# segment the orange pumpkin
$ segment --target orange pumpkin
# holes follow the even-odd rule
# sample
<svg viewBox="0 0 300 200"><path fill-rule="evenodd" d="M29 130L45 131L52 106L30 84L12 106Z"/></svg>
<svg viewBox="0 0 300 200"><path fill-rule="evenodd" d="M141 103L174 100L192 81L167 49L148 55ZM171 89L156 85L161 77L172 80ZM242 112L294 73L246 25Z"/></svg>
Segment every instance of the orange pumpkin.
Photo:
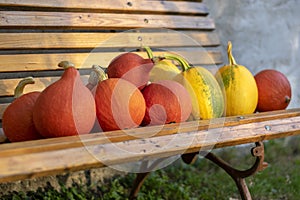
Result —
<svg viewBox="0 0 300 200"><path fill-rule="evenodd" d="M111 61L107 68L107 74L109 78L122 78L132 83L138 87L139 89L143 89L147 84L150 78L150 72L153 67L154 63L151 59L145 59L137 54L130 52L126 53L124 53L118 56Z"/></svg>
<svg viewBox="0 0 300 200"><path fill-rule="evenodd" d="M144 117L145 113L145 101L142 94L138 88L133 84L126 80L121 78L110 78L100 82L97 86L95 95L96 109L96 113L99 124L103 131L109 131L116 130L133 128L138 127L141 123Z"/></svg>
<svg viewBox="0 0 300 200"><path fill-rule="evenodd" d="M2 125L4 133L8 139L12 142L16 142L32 140L39 139L43 138L38 132L35 127L33 121L33 108L37 98L40 94L40 92L32 92L22 95L24 87L28 84L32 84L35 82L31 76L20 81L18 85L15 90L15 100L4 110L2 121Z"/></svg>
<svg viewBox="0 0 300 200"><path fill-rule="evenodd" d="M255 79L257 84L258 90L258 98L257 111L261 112L268 111L285 109L289 104L291 99L291 86L288 79L287 78L284 74L276 70L272 69L267 69L261 71L255 75Z"/></svg>
<svg viewBox="0 0 300 200"><path fill-rule="evenodd" d="M33 112L33 119L36 127L40 134L47 138L51 137L72 136L70 135L86 134L90 132L95 122L95 104L93 96L89 89L84 85L80 78L78 70L74 68L73 64L64 60L63 62L59 63L59 66L64 68L64 73L60 79L47 87L39 96L35 104Z"/></svg>
<svg viewBox="0 0 300 200"><path fill-rule="evenodd" d="M145 87L142 91L144 97L146 102L146 113L143 121L143 125L161 125L171 123L177 123L186 121L189 117L192 111L192 101L190 96L187 90L180 84L174 81L168 80L161 80L159 81L153 82Z"/></svg>

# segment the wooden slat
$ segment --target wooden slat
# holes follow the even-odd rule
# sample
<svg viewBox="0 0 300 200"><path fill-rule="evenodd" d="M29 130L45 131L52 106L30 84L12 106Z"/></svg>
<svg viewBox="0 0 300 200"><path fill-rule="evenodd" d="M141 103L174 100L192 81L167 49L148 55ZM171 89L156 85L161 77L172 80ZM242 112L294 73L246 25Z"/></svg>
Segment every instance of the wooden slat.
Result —
<svg viewBox="0 0 300 200"><path fill-rule="evenodd" d="M4 133L2 128L0 128L0 144L7 142L7 138Z"/></svg>
<svg viewBox="0 0 300 200"><path fill-rule="evenodd" d="M81 32L77 33L0 33L0 49L6 49L4 50L14 49L12 50L21 49L69 49L79 48L82 49L92 49L96 47L105 48L118 48L126 46L127 47L139 47L143 45L147 45L151 47L183 47L196 46L200 45L205 47L210 46L216 46L220 45L219 38L215 32L189 32L185 31L177 32L164 32L164 29L157 29L163 32L141 33L128 32L116 33L85 33ZM143 29L139 30L143 32Z"/></svg>
<svg viewBox="0 0 300 200"><path fill-rule="evenodd" d="M125 14L105 13L88 13L56 12L38 12L30 11L26 12L18 11L0 11L0 28L29 28L38 27L43 29L52 28L66 29L71 28L90 29L116 29L147 28L159 28L182 29L214 29L215 25L213 20L207 17L195 16L160 15Z"/></svg>
<svg viewBox="0 0 300 200"><path fill-rule="evenodd" d="M57 65L60 61L64 60L68 60L74 63L77 68L90 68L93 64L97 64L106 67L114 57L124 52L92 52L90 53L68 53L46 54L22 54L4 55L0 55L0 72L28 71L41 70L53 70L58 69ZM193 64L200 64L205 65L222 63L222 57L221 52L217 51L206 51L200 48L194 49L185 49L184 51L179 48L177 49L179 50L174 52L185 57ZM153 55L160 55L164 52L159 51L155 51ZM143 51L140 55L146 58L146 55Z"/></svg>
<svg viewBox="0 0 300 200"><path fill-rule="evenodd" d="M23 142L18 144L20 149L13 154L7 154L6 147L10 148L10 145L2 144L0 152L1 161L0 170L0 182L11 181L15 180L65 172L94 167L101 167L130 162L143 161L171 156L184 153L196 152L200 150L204 150L255 142L257 141L268 140L300 134L300 116L294 116L285 118L266 120L232 126L225 126L201 130L197 123L188 127L179 133L180 127L172 125L166 125L160 132L161 136L157 136L149 138L136 139L123 141L118 141L113 143L106 140L103 144L103 140L98 143L94 141L93 143L84 143L80 146L69 148L47 150L45 146L43 150L33 152L21 151ZM139 134L141 129L134 129L124 133L133 134ZM206 121L208 128L210 122ZM165 130L168 134L162 134ZM38 144L41 141L33 141ZM114 132L109 133L114 134Z"/></svg>
<svg viewBox="0 0 300 200"><path fill-rule="evenodd" d="M118 142L136 139L137 138L143 138L163 136L175 134L179 132L188 132L194 129L200 131L215 128L232 127L234 126L268 121L282 119L298 117L300 116L300 109L293 109L273 111L250 114L239 116L234 116L209 120L190 121L179 124L169 124L162 126L141 127L124 131L123 130L110 132L94 133L80 136L73 136L57 138L54 138L16 143L6 144L0 145L0 152L5 156L17 155L30 152L39 152L57 150L76 147L80 147L84 144L85 145L104 144L108 142Z"/></svg>
<svg viewBox="0 0 300 200"><path fill-rule="evenodd" d="M101 12L128 12L159 13L168 13L191 14L204 15L208 14L208 10L205 4L202 3L190 2L162 1L163 0L146 0L148 1L134 0L126 1L120 0L116 0L112 3L111 1L105 0L89 0L88 4L84 1L78 0L67 1L55 0L50 1L22 0L0 0L0 6L13 7L26 7L30 8L41 9L41 8L51 10L55 9L74 10L79 10L82 12Z"/></svg>
<svg viewBox="0 0 300 200"><path fill-rule="evenodd" d="M0 104L0 119L2 119L3 114L5 110L10 103L2 103L4 104Z"/></svg>
<svg viewBox="0 0 300 200"><path fill-rule="evenodd" d="M60 78L58 77L45 77L41 78L34 78L35 82L35 84L31 84L27 85L24 89L24 93L27 93L33 91L41 91L49 85L55 81L56 81ZM21 79L0 79L0 94L4 96L13 96L14 94L14 90L17 85ZM86 75L82 76L81 77L81 78L84 84L87 84L88 76ZM0 113L1 116L3 114L1 113ZM1 112L1 108L0 110Z"/></svg>

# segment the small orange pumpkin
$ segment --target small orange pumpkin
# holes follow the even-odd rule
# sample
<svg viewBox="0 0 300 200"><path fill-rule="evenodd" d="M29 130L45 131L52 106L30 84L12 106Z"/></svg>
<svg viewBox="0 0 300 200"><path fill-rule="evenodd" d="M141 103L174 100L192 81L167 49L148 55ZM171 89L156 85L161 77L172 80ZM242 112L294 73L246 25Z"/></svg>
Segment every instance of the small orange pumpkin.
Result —
<svg viewBox="0 0 300 200"><path fill-rule="evenodd" d="M143 89L147 84L150 78L150 72L153 67L154 63L151 59L145 59L137 54L131 52L127 52L120 55L113 59L107 68L107 73L109 78L122 78L132 83L138 87L139 89Z"/></svg>
<svg viewBox="0 0 300 200"><path fill-rule="evenodd" d="M38 132L35 127L33 121L33 108L37 98L41 93L36 91L25 94L22 94L24 87L28 84L33 84L35 80L31 77L27 77L19 82L15 90L15 100L4 110L2 121L2 125L4 133L8 139L12 142L18 142L23 141L34 140L43 138Z"/></svg>
<svg viewBox="0 0 300 200"><path fill-rule="evenodd" d="M144 117L145 113L145 101L141 92L135 85L124 79L120 78L109 78L98 83L96 90L95 96L96 108L96 113L99 124L103 131L109 131L116 130L133 128L138 127L141 123Z"/></svg>
<svg viewBox="0 0 300 200"><path fill-rule="evenodd" d="M261 112L268 111L285 109L289 104L291 99L291 86L289 81L286 76L282 73L276 70L272 69L266 69L257 73L254 78L255 78L257 84L258 90L258 98L257 111Z"/></svg>
<svg viewBox="0 0 300 200"><path fill-rule="evenodd" d="M174 81L170 80L162 80L153 82L145 87L142 91L144 97L146 102L146 113L143 121L143 125L161 125L171 123L176 123L183 122L187 120L191 114L192 110L192 101L190 96L187 90L180 84Z"/></svg>

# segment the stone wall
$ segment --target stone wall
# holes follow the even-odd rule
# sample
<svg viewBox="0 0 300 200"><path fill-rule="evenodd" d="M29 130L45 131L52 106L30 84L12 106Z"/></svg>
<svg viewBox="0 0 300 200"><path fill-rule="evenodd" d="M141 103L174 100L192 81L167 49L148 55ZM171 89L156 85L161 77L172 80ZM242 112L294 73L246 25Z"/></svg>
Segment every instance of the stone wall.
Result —
<svg viewBox="0 0 300 200"><path fill-rule="evenodd" d="M211 17L215 19L218 32L221 38L224 58L227 62L226 48L228 40L232 41L233 48L232 51L237 63L248 67L253 74L263 69L271 68L280 71L286 75L290 81L292 86L292 100L288 108L300 107L300 90L298 89L300 85L300 69L299 65L300 61L300 1L296 0L271 0L273 1L264 0L204 0L211 12Z"/></svg>
<svg viewBox="0 0 300 200"><path fill-rule="evenodd" d="M22 180L14 182L0 183L0 200L1 196L11 194L15 191L18 192L23 192L25 193L29 191L35 191L39 188L43 188L50 187L55 189L59 191L62 186L67 188L72 186L73 184L86 185L90 187L90 188L98 186L104 184L111 179L116 176L122 176L126 174L125 172L118 171L111 168L105 167L107 168L96 168L87 170L50 176L39 177L35 178Z"/></svg>

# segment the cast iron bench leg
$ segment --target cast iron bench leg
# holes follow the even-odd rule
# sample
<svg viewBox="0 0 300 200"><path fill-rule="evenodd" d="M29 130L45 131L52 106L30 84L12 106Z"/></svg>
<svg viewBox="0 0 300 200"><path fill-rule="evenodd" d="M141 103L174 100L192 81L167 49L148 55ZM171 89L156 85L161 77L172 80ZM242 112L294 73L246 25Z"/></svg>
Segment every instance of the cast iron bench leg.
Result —
<svg viewBox="0 0 300 200"><path fill-rule="evenodd" d="M133 186L130 193L129 198L131 200L136 199L137 196L139 191L145 180L150 173L152 171L162 162L169 158L160 158L156 160L149 166L147 161L143 162L142 166L140 167L144 170L141 170L146 172L137 173L137 175L134 181Z"/></svg>
<svg viewBox="0 0 300 200"><path fill-rule="evenodd" d="M244 179L266 168L267 164L264 160L264 147L263 142L256 142L256 147L252 148L251 151L252 155L256 157L256 160L252 167L246 170L238 170L234 168L229 164L223 160L212 153L210 152L206 153L200 152L206 159L208 159L216 164L224 170L232 177L236 184L240 193L242 199L245 200L251 200L252 198L246 183ZM196 153L190 155L186 154L182 155L184 163L190 164L194 162L195 158L197 158Z"/></svg>
<svg viewBox="0 0 300 200"><path fill-rule="evenodd" d="M236 184L241 196L242 200L251 200L252 198L246 183L244 179L267 167L267 163L264 162L264 147L263 142L256 142L256 147L252 148L251 151L252 155L256 157L256 160L252 167L246 170L239 170L234 168L229 164L217 156L210 152L199 152L183 154L182 157L183 161L187 164L193 164L197 158L199 154L203 155L206 159L208 159L216 164L228 173L232 177ZM131 191L129 199L134 199L136 198L141 187L145 180L152 170L147 171L149 172L138 173ZM155 167L162 160L158 160L152 164L150 168L154 169Z"/></svg>

